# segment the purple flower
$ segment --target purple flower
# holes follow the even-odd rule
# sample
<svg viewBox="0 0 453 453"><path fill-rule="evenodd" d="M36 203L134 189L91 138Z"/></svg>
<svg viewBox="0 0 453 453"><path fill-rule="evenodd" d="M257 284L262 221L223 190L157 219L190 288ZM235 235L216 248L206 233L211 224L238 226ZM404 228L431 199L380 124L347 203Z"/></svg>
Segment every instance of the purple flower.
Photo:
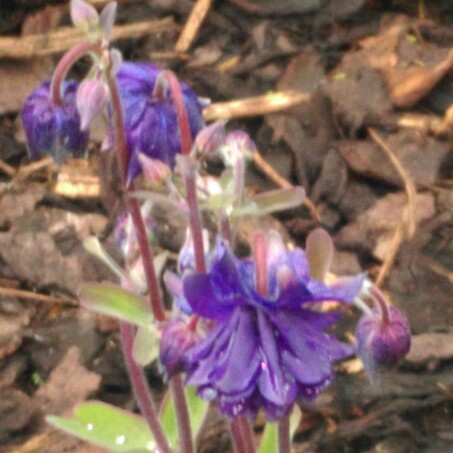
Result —
<svg viewBox="0 0 453 453"><path fill-rule="evenodd" d="M333 377L332 362L347 356L352 352L352 348L323 331L338 319L338 314L324 313L316 310L314 303L329 300L350 302L360 290L365 276L342 280L330 286L310 277L309 264L302 249L287 251L278 233L272 231L267 237L267 268L268 296L262 297L255 288L255 265L253 261L237 259L226 244L218 240L209 273L195 273L185 277L183 283L185 298L195 314L214 322L214 326L203 339L185 353L184 358L187 374L187 384L197 386L199 395L204 398L217 401L220 410L233 417L242 413L252 418L260 408L264 409L269 420L274 420L289 412L293 403L298 399L310 400L329 385Z"/></svg>
<svg viewBox="0 0 453 453"><path fill-rule="evenodd" d="M173 169L175 162L175 155L180 152L181 144L180 136L176 113L171 97L166 92L159 100L155 95L155 86L161 69L151 63L134 63L126 62L121 65L117 75L124 110L126 131L130 155L128 174L129 181L142 171L137 154L141 152L149 157L161 160ZM201 112L202 107L195 93L186 84L181 84L183 96L189 119L191 133L193 139L203 126L203 120Z"/></svg>
<svg viewBox="0 0 453 453"><path fill-rule="evenodd" d="M46 81L36 88L26 100L22 112L22 120L27 138L29 159L34 159L46 154L51 155L57 163L61 163L69 156L82 157L87 149L89 134L80 130L80 117L76 107L76 94L78 83L74 81L67 81L62 84L62 105L53 104L50 95L50 81Z"/></svg>
<svg viewBox="0 0 453 453"><path fill-rule="evenodd" d="M383 369L396 365L398 361L406 355L410 348L410 327L408 321L396 307L388 305L388 321L384 321L381 310L377 308L373 308L370 313L364 314L361 318L356 328L357 352L364 364L365 369L372 380L375 378L377 372Z"/></svg>

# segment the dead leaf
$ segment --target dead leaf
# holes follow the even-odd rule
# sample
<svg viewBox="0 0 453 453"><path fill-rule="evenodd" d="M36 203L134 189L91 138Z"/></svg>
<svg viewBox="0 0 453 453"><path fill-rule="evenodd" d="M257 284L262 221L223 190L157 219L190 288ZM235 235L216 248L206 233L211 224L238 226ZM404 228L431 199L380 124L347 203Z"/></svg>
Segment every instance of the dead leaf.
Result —
<svg viewBox="0 0 453 453"><path fill-rule="evenodd" d="M413 336L411 340L411 348L408 354L405 358L405 361L411 364L418 365L423 365L432 360L449 360L453 358L453 333L425 333Z"/></svg>
<svg viewBox="0 0 453 453"><path fill-rule="evenodd" d="M390 134L386 139L387 144L410 175L416 185L435 184L438 179L440 170L445 162L448 155L448 149L439 141L431 137L422 135L416 131L403 129L394 134ZM343 141L338 144L338 149L350 168L361 175L392 184L403 188L404 184L400 176L385 156L383 152L376 143L368 141Z"/></svg>
<svg viewBox="0 0 453 453"><path fill-rule="evenodd" d="M373 206L363 213L358 215L354 222L348 224L340 231L336 238L338 245L343 248L356 248L360 250L364 248L372 252L377 259L383 260L387 254L392 242L394 232L401 220L404 207L407 203L407 199L404 193L401 192L397 193L391 193L379 199ZM419 193L416 197L416 207L415 212L417 224L433 217L435 213L434 196L430 193Z"/></svg>
<svg viewBox="0 0 453 453"><path fill-rule="evenodd" d="M59 364L52 372L47 380L36 392L35 397L39 403L43 413L48 414L62 415L72 410L74 405L83 401L91 394L97 390L101 381L101 377L97 374L87 370L79 363L80 355L79 349L75 346L71 346Z"/></svg>

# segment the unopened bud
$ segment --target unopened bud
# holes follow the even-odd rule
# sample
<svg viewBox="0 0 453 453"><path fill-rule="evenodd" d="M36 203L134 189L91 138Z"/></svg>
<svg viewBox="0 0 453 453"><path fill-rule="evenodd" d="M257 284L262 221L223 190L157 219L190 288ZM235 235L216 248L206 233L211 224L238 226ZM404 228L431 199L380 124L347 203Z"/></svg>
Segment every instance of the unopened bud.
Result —
<svg viewBox="0 0 453 453"><path fill-rule="evenodd" d="M110 41L115 19L117 7L117 2L115 1L110 2L104 7L99 16L99 22L102 28L104 40L108 42Z"/></svg>
<svg viewBox="0 0 453 453"><path fill-rule="evenodd" d="M87 79L82 81L77 91L76 100L77 109L79 113L81 121L81 130L87 130L92 121L101 113L107 104L108 98L108 94L107 89L104 83L98 79Z"/></svg>
<svg viewBox="0 0 453 453"><path fill-rule="evenodd" d="M370 313L363 314L356 328L357 352L364 364L365 369L373 380L373 374L380 370L391 367L397 364L398 360L404 357L410 349L410 329L408 321L404 315L394 306L388 306L388 319L386 323L379 308L373 308Z"/></svg>
<svg viewBox="0 0 453 453"><path fill-rule="evenodd" d="M145 155L144 153L138 152L137 155L138 160L142 168L143 174L147 182L149 182L153 187L162 185L171 175L171 171L170 167L160 160L151 158Z"/></svg>
<svg viewBox="0 0 453 453"><path fill-rule="evenodd" d="M190 321L187 321L181 318L175 318L168 323L164 328L162 332L160 347L159 359L163 374L166 378L170 377L174 374L183 371L185 366L184 357L185 352L200 340L199 336L190 325Z"/></svg>
<svg viewBox="0 0 453 453"><path fill-rule="evenodd" d="M91 28L97 24L99 20L99 16L96 9L90 4L83 0L71 0L70 9L71 20L75 26L83 29L87 29Z"/></svg>
<svg viewBox="0 0 453 453"><path fill-rule="evenodd" d="M212 153L218 150L224 143L226 135L225 130L226 120L219 120L207 126L200 130L196 137L195 142L195 151L197 155L203 155Z"/></svg>

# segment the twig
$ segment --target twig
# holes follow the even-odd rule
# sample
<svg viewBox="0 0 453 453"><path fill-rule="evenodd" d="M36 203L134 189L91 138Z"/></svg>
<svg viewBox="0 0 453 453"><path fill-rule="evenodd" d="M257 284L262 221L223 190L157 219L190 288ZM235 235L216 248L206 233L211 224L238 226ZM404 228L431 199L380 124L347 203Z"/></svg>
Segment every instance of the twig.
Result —
<svg viewBox="0 0 453 453"><path fill-rule="evenodd" d="M390 250L385 259L380 269L375 283L378 287L382 285L391 268L393 265L402 242L407 238L411 238L415 232L416 226L415 208L416 204L416 196L417 194L415 185L410 175L405 169L391 148L385 142L379 134L373 128L368 128L368 131L373 140L379 145L391 162L403 181L405 190L407 197L407 205L403 212L401 220L394 233Z"/></svg>
<svg viewBox="0 0 453 453"><path fill-rule="evenodd" d="M415 215L416 197L417 194L415 185L410 175L403 166L398 158L390 147L385 142L379 134L373 128L368 128L369 133L373 139L381 148L387 156L403 181L406 194L407 194L408 206L407 215L405 219L407 229L406 233L409 239L412 237L416 228L416 219Z"/></svg>
<svg viewBox="0 0 453 453"><path fill-rule="evenodd" d="M32 291L23 290L12 288L0 287L0 295L3 296L29 300L34 300L47 303L60 304L79 306L78 305L77 301L67 298L52 296L36 293Z"/></svg>
<svg viewBox="0 0 453 453"><path fill-rule="evenodd" d="M273 182L277 185L282 188L292 188L293 186L289 181L284 178L277 172L274 169L263 157L257 150L253 155L253 161L256 166ZM321 217L314 204L308 197L305 197L303 203L303 204L310 212L313 217L317 222L321 223Z"/></svg>
<svg viewBox="0 0 453 453"><path fill-rule="evenodd" d="M47 156L40 160L21 167L19 169L15 176L20 179L21 178L26 178L31 174L44 168L50 167L54 167L55 164L51 156Z"/></svg>
<svg viewBox="0 0 453 453"><path fill-rule="evenodd" d="M221 102L213 104L204 109L203 113L204 117L207 121L212 121L222 119L227 119L256 116L260 116L285 110L301 103L308 102L311 98L310 94L303 92L291 90L279 91L263 95L225 102Z"/></svg>
<svg viewBox="0 0 453 453"><path fill-rule="evenodd" d="M2 160L0 160L0 170L8 176L10 177L14 177L15 176L17 172L15 168L11 166Z"/></svg>
<svg viewBox="0 0 453 453"><path fill-rule="evenodd" d="M18 37L0 37L0 58L25 59L37 56L44 56L65 51L82 41L84 36L82 32L72 27L63 27L56 30L41 34L29 35ZM160 33L169 29L174 23L172 17L168 17L158 20L139 22L115 27L112 36L112 41L129 38L136 38L154 33Z"/></svg>
<svg viewBox="0 0 453 453"><path fill-rule="evenodd" d="M181 33L175 46L175 50L178 52L186 52L189 48L194 40L214 0L197 0Z"/></svg>

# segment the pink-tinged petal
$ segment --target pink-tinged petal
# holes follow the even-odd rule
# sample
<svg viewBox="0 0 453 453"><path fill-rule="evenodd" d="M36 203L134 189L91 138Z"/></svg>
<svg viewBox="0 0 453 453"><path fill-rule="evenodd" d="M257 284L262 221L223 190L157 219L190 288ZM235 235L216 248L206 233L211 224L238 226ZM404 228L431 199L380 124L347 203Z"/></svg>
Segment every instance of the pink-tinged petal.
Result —
<svg viewBox="0 0 453 453"><path fill-rule="evenodd" d="M310 276L317 280L324 281L331 266L334 252L334 248L332 240L329 234L323 228L318 228L314 230L307 236L305 252L310 268Z"/></svg>
<svg viewBox="0 0 453 453"><path fill-rule="evenodd" d="M76 100L77 109L79 113L81 122L80 126L82 131L87 130L92 121L99 115L100 115L106 106L108 101L108 92L104 83L98 79L86 79L81 82L77 91Z"/></svg>
<svg viewBox="0 0 453 453"><path fill-rule="evenodd" d="M115 19L117 7L117 1L111 1L104 7L99 16L99 22L102 27L104 40L108 42L110 41Z"/></svg>
<svg viewBox="0 0 453 453"><path fill-rule="evenodd" d="M99 17L97 11L92 5L87 2L83 0L71 0L70 7L70 11L71 19L74 25L79 27L80 26L84 27L88 24L97 24Z"/></svg>

